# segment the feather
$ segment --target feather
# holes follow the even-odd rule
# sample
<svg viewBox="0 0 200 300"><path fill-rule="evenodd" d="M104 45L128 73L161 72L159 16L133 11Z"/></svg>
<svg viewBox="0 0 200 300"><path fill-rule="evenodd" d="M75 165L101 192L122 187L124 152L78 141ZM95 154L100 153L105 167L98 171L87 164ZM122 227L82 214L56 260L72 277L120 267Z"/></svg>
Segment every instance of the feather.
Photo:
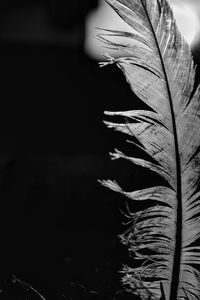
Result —
<svg viewBox="0 0 200 300"><path fill-rule="evenodd" d="M166 300L183 299L200 299L200 273L197 267L200 263L200 247L197 242L200 237L200 193L197 188L200 170L200 154L199 150L200 140L200 87L194 88L195 76L195 68L190 49L177 28L171 8L166 0L106 0L109 4L130 27L130 32L106 30L97 36L107 46L124 52L124 57L114 58L107 55L108 62L103 62L102 66L114 62L123 72L133 92L148 106L150 110L139 110L112 112L106 112L106 115L124 117L130 121L122 123L112 122L105 122L107 126L127 135L134 136L139 142L139 147L152 157L154 162L129 156L117 150L111 155L113 159L122 158L155 172L165 179L168 184L130 192L124 191L117 182L109 180L101 181L103 185L126 196L132 201L145 201L154 200L157 204L138 212L129 212L129 217L133 222L129 223L129 228L121 237L122 242L129 247L130 255L141 261L141 265L136 267L124 266L122 271L123 275L122 282L130 290L144 299L162 299L164 293ZM116 36L123 38L122 43L112 41Z"/></svg>

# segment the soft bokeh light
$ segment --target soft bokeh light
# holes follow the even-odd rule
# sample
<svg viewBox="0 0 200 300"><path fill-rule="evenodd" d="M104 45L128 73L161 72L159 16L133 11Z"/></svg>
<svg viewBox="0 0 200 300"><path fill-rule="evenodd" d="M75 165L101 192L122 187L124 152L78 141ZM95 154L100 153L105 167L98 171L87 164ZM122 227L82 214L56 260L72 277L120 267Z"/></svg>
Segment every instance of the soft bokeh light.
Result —
<svg viewBox="0 0 200 300"><path fill-rule="evenodd" d="M180 31L183 35L186 41L190 44L194 43L198 33L199 33L199 20L197 12L195 12L195 9L187 4L180 5L176 4L172 4L172 7L176 21Z"/></svg>
<svg viewBox="0 0 200 300"><path fill-rule="evenodd" d="M99 0L99 5L98 9L92 12L88 17L86 24L86 31L87 33L85 43L85 50L89 56L95 59L100 60L104 59L102 55L105 51L101 42L94 38L98 31L96 27L119 30L124 30L128 31L132 30L110 7L104 0ZM187 42L192 46L193 44L198 43L198 41L200 30L200 0L169 0L173 10L179 29L184 36ZM109 50L109 53L114 56L119 55L116 51Z"/></svg>
<svg viewBox="0 0 200 300"><path fill-rule="evenodd" d="M103 48L103 44L95 38L96 34L99 33L99 28L109 29L122 30L130 31L130 26L125 23L116 13L106 2L105 0L99 0L99 7L89 15L86 24L86 33L85 46L85 50L88 54L90 56L93 58L102 60L105 49ZM116 54L116 50L113 54L113 52L109 50L109 54L110 53L115 56Z"/></svg>

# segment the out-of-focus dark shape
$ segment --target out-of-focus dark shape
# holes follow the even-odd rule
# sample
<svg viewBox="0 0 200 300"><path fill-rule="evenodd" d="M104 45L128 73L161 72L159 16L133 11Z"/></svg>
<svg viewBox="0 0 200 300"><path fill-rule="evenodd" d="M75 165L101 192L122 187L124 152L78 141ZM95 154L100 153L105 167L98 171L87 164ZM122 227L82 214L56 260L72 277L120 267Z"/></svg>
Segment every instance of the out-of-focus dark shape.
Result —
<svg viewBox="0 0 200 300"><path fill-rule="evenodd" d="M70 1L62 2L39 1L7 2L0 10L0 173L0 192L1 206L0 231L1 239L0 262L0 283L12 273L38 290L49 300L58 299L65 282L73 281L97 290L103 286L114 285L117 272L117 263L122 262L115 258L116 247L111 243L119 232L118 224L118 205L115 197L105 190L97 183L97 179L112 177L116 168L112 169L108 154L119 142L117 135L106 129L102 122L104 110L110 110L128 108L139 105L118 69L114 67L99 69L98 65L83 52L84 30L84 18L97 3L92 0L79 2ZM137 174L127 167L130 182ZM120 162L122 178L128 173ZM106 265L111 262L109 270ZM82 12L83 2L85 6Z"/></svg>
<svg viewBox="0 0 200 300"><path fill-rule="evenodd" d="M97 0L76 1L52 0L41 0L39 1L10 1L1 3L0 10L0 42L32 43L47 44L53 44L57 46L62 46L71 47L74 45L81 45L84 40L85 19L89 11L97 6Z"/></svg>
<svg viewBox="0 0 200 300"><path fill-rule="evenodd" d="M71 27L74 26L75 23L78 24L84 28L83 24L84 24L86 16L87 16L88 12L89 11L97 6L96 0L73 1L57 0L53 0L51 1L50 2L50 8L54 22L62 29L67 30Z"/></svg>

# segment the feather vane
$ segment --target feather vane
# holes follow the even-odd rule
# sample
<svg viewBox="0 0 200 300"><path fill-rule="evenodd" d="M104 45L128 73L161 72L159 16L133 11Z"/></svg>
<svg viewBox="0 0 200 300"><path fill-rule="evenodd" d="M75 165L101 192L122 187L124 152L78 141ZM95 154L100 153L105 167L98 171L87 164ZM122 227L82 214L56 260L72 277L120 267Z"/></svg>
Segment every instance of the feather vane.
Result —
<svg viewBox="0 0 200 300"><path fill-rule="evenodd" d="M131 255L143 264L139 267L124 266L122 282L128 289L146 299L150 297L154 300L161 299L164 290L166 300L200 299L200 273L195 265L200 265L200 247L197 243L200 236L200 193L197 189L200 172L200 86L194 91L195 69L190 49L177 28L171 8L166 0L106 0L110 5L126 23L130 25L130 32L110 30L105 30L98 36L107 46L124 52L125 57L117 58L109 58L109 63L115 63L123 72L133 92L148 106L150 110L139 110L112 112L104 112L110 116L123 116L127 121L123 123L105 122L108 127L135 138L140 142L137 146L153 158L155 162L128 156L117 149L111 156L112 160L122 158L158 173L167 182L166 186L158 186L130 192L126 192L113 180L102 181L103 185L114 191L119 192L133 201L146 201L153 200L159 203L136 213L129 212L127 217L130 221L128 230L121 237L122 243L128 246ZM113 42L113 37L122 37L126 42L119 43Z"/></svg>

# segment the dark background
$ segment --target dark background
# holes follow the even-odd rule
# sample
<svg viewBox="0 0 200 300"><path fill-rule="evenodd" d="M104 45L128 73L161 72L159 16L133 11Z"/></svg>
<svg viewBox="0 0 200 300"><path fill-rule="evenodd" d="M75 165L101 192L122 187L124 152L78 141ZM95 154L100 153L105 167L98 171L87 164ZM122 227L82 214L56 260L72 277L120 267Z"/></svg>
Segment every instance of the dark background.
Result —
<svg viewBox="0 0 200 300"><path fill-rule="evenodd" d="M124 199L101 186L96 179L115 179L128 187L130 183L136 187L152 180L151 174L143 173L141 169L124 162L111 162L107 153L117 147L125 147L125 137L108 130L102 122L104 110L122 110L140 108L141 104L130 90L120 70L113 65L99 70L97 62L89 58L83 51L85 18L88 12L97 6L96 0L79 1L43 0L39 1L1 1L0 8L0 193L1 200L0 215L1 244L0 251L0 298L5 299L24 299L28 296L32 299L39 299L17 282L13 280L14 276L36 288L47 299L115 299L128 299L128 294L120 293L119 277L118 272L127 255L126 250L120 245L117 235L123 231L122 220L119 210L124 208ZM199 61L199 51L197 45L193 52L195 61Z"/></svg>

